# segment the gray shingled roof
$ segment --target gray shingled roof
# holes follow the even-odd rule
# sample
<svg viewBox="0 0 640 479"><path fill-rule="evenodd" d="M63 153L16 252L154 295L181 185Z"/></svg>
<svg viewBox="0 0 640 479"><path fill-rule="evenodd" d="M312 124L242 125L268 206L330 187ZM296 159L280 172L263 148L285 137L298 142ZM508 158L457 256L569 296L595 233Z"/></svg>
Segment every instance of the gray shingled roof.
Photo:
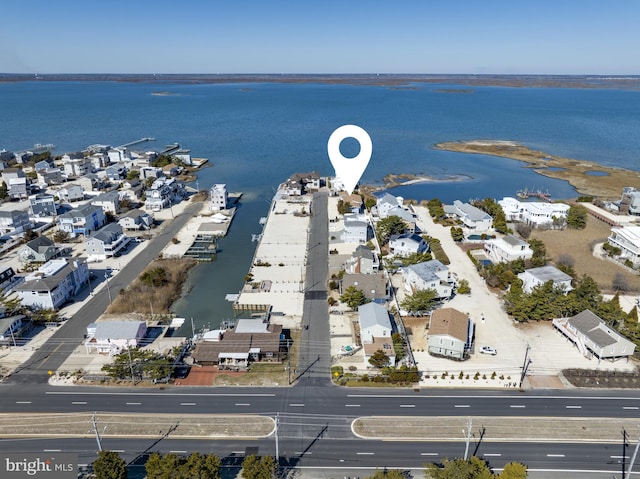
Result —
<svg viewBox="0 0 640 479"><path fill-rule="evenodd" d="M94 239L102 241L104 243L110 243L117 238L123 233L122 228L119 224L115 223L110 223L105 226L96 232L87 239Z"/></svg>
<svg viewBox="0 0 640 479"><path fill-rule="evenodd" d="M528 244L526 241L522 240L511 234L510 234L506 236L502 239L508 244L514 246L526 245Z"/></svg>
<svg viewBox="0 0 640 479"><path fill-rule="evenodd" d="M438 272L444 271L448 271L448 268L442 263L438 260L433 260L425 262L419 263L402 268L402 269L407 270L412 270L421 278L426 282L436 280L440 280L436 274Z"/></svg>
<svg viewBox="0 0 640 479"><path fill-rule="evenodd" d="M361 328L367 328L378 325L391 329L391 324L388 312L386 308L376 303L371 302L358 307L359 320Z"/></svg>
<svg viewBox="0 0 640 479"><path fill-rule="evenodd" d="M490 215L484 211L468 203L463 203L458 200L454 200L454 206L464 213L467 217L473 221L480 221L485 220L490 218Z"/></svg>
<svg viewBox="0 0 640 479"><path fill-rule="evenodd" d="M524 270L542 282L546 282L550 280L557 282L563 282L571 280L571 276L570 276L551 265L535 268Z"/></svg>
<svg viewBox="0 0 640 479"><path fill-rule="evenodd" d="M359 245L352 254L352 257L357 258L359 257L362 258L373 260L374 259L374 255L372 250L366 246L364 245Z"/></svg>
<svg viewBox="0 0 640 479"><path fill-rule="evenodd" d="M588 309L568 319L568 322L580 332L590 339L596 344L603 347L616 343L618 339L606 333L602 328L604 321Z"/></svg>
<svg viewBox="0 0 640 479"><path fill-rule="evenodd" d="M146 323L143 321L107 321L95 323L96 328L93 337L97 339L135 339L140 325Z"/></svg>

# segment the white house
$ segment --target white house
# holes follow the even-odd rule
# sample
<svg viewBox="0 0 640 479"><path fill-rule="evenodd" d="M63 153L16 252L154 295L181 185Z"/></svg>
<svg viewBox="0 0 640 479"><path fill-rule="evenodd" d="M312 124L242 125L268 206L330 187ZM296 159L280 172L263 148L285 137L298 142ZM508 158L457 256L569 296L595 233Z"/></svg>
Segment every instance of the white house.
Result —
<svg viewBox="0 0 640 479"><path fill-rule="evenodd" d="M402 207L403 201L401 197L396 197L386 192L385 194L376 199L376 205L378 216L383 219L392 215L388 212L395 208Z"/></svg>
<svg viewBox="0 0 640 479"><path fill-rule="evenodd" d="M384 306L371 302L358 307L358 315L361 339L362 343L372 343L374 337L385 337L390 338L393 330L388 311Z"/></svg>
<svg viewBox="0 0 640 479"><path fill-rule="evenodd" d="M453 285L448 268L438 260L429 261L407 266L400 269L402 274L405 288L407 292L412 293L418 290L432 289L436 291L438 298L447 298L451 297L453 290Z"/></svg>
<svg viewBox="0 0 640 479"><path fill-rule="evenodd" d="M68 233L73 237L79 234L88 235L102 227L106 222L106 217L102 208L94 205L83 205L57 217L59 229Z"/></svg>
<svg viewBox="0 0 640 479"><path fill-rule="evenodd" d="M372 231L367 216L363 214L344 214L344 230L342 234L342 241L349 243L365 243L373 237Z"/></svg>
<svg viewBox="0 0 640 479"><path fill-rule="evenodd" d="M93 199L91 202L92 205L99 206L103 209L104 212L110 212L114 214L118 214L120 210L120 197L118 191L110 191L102 193Z"/></svg>
<svg viewBox="0 0 640 479"><path fill-rule="evenodd" d="M507 221L515 221L522 222L537 228L543 226L552 224L556 220L566 219L570 206L563 203L539 202L523 202L511 197L505 197L497 203L503 208Z"/></svg>
<svg viewBox="0 0 640 479"><path fill-rule="evenodd" d="M28 242L19 249L18 253L18 257L21 263L45 263L56 256L58 254L58 250L53 241L43 235L41 235Z"/></svg>
<svg viewBox="0 0 640 479"><path fill-rule="evenodd" d="M146 334L147 326L144 321L103 321L105 322L91 323L87 328L87 339L85 342L85 346L87 353L94 351L100 354L116 355L129 348L134 348L140 345Z"/></svg>
<svg viewBox="0 0 640 479"><path fill-rule="evenodd" d="M13 345L17 344L15 341L19 333L22 329L25 323L25 315L17 315L15 316L0 318L0 343L7 343Z"/></svg>
<svg viewBox="0 0 640 479"><path fill-rule="evenodd" d="M213 211L218 211L226 209L228 200L228 193L225 184L214 184L210 190L210 209Z"/></svg>
<svg viewBox="0 0 640 479"><path fill-rule="evenodd" d="M33 228L33 224L30 219L28 213L24 211L13 210L7 211L0 211L0 234L19 234L24 232L29 229Z"/></svg>
<svg viewBox="0 0 640 479"><path fill-rule="evenodd" d="M391 255L408 256L412 254L417 254L424 253L429 251L429 244L420 236L417 234L405 233L398 235L392 235L389 240L389 247Z"/></svg>
<svg viewBox="0 0 640 479"><path fill-rule="evenodd" d="M106 225L85 239L85 247L89 260L102 260L119 255L120 251L124 249L130 240L123 232L122 227L117 223L111 223Z"/></svg>
<svg viewBox="0 0 640 479"><path fill-rule="evenodd" d="M433 355L446 357L461 360L465 359L473 337L473 323L467 315L453 308L443 308L432 311L430 321L428 339L428 352Z"/></svg>
<svg viewBox="0 0 640 479"><path fill-rule="evenodd" d="M139 209L134 209L127 212L118 220L118 224L125 230L146 230L150 229L154 221L153 216Z"/></svg>
<svg viewBox="0 0 640 479"><path fill-rule="evenodd" d="M36 271L25 277L25 281L14 289L17 293L21 300L23 305L45 309L57 309L88 285L89 277L88 267L85 258L62 258L48 261Z"/></svg>
<svg viewBox="0 0 640 479"><path fill-rule="evenodd" d="M79 151L77 152L67 153L62 156L62 161L64 172L68 177L80 177L88 173L91 173L93 169L90 158L84 156L83 152Z"/></svg>
<svg viewBox="0 0 640 479"><path fill-rule="evenodd" d="M588 309L570 318L557 318L553 320L553 325L568 338L572 341L583 355L587 357L595 356L599 359L610 359L614 361L621 358L626 358L633 355L636 346L630 341L611 328L600 318Z"/></svg>
<svg viewBox="0 0 640 479"><path fill-rule="evenodd" d="M488 240L484 244L484 250L493 263L508 262L520 259L528 260L533 256L533 252L528 243L512 235L508 235L502 238L496 238Z"/></svg>
<svg viewBox="0 0 640 479"><path fill-rule="evenodd" d="M565 293L566 293L572 290L571 282L573 278L555 267L551 265L541 267L528 269L516 276L523 281L523 291L526 293L530 293L536 287L552 280L554 287L562 287Z"/></svg>
<svg viewBox="0 0 640 479"><path fill-rule="evenodd" d="M489 214L482 210L468 203L463 203L459 200L455 200L452 205L444 205L443 209L447 215L456 217L468 228L477 231L487 231L491 229L493 220Z"/></svg>
<svg viewBox="0 0 640 479"><path fill-rule="evenodd" d="M373 274L378 272L379 266L379 261L375 252L364 245L359 245L352 254L345 264L345 272L353 274L357 273L368 274Z"/></svg>
<svg viewBox="0 0 640 479"><path fill-rule="evenodd" d="M627 226L625 227L615 227L611 228L611 233L607 240L613 246L620 248L621 252L621 258L630 260L636 267L640 262L640 226Z"/></svg>
<svg viewBox="0 0 640 479"><path fill-rule="evenodd" d="M82 200L84 199L84 190L82 186L78 184L73 183L69 183L62 187L57 190L56 194L61 202L70 202Z"/></svg>

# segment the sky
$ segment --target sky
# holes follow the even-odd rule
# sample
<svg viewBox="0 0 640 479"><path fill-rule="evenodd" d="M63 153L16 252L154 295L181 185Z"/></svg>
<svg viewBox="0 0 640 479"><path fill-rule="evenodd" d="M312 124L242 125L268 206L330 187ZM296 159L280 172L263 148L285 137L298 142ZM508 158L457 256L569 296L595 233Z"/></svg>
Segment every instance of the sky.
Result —
<svg viewBox="0 0 640 479"><path fill-rule="evenodd" d="M0 10L0 73L297 73L536 74L571 74L640 75L640 0L415 0L400 1L354 0L293 1L275 0L172 0L6 0Z"/></svg>

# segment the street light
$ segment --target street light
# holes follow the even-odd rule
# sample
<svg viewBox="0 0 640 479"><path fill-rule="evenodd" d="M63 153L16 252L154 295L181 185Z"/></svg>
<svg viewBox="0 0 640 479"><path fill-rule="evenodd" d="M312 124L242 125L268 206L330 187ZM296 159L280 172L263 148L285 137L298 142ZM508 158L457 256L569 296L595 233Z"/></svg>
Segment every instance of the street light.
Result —
<svg viewBox="0 0 640 479"><path fill-rule="evenodd" d="M112 298L110 290L109 280L109 276L107 272L105 272L104 276L106 280L107 289L108 291L109 301L111 305L112 302Z"/></svg>

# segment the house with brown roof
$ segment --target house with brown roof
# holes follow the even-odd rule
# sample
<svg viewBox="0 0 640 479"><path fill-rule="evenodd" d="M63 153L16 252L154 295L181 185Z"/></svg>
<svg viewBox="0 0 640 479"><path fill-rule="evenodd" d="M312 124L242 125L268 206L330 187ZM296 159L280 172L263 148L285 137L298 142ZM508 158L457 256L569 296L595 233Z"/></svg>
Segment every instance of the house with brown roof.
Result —
<svg viewBox="0 0 640 479"><path fill-rule="evenodd" d="M467 315L453 308L444 308L433 311L431 316L429 329L428 346L428 352L433 355L445 357L460 360L466 359L472 342L474 328L473 323Z"/></svg>
<svg viewBox="0 0 640 479"><path fill-rule="evenodd" d="M206 366L217 365L219 369L229 369L240 370L246 369L251 362L281 362L282 355L286 349L281 339L282 325L269 324L260 319L247 319L238 321L234 330L226 330L212 341L202 341L197 343L192 356L195 364Z"/></svg>
<svg viewBox="0 0 640 479"><path fill-rule="evenodd" d="M360 273L351 274L347 273L343 277L340 284L340 291L341 295L347 289L352 286L362 291L365 297L371 301L382 304L391 299L389 284L383 273L366 274Z"/></svg>

